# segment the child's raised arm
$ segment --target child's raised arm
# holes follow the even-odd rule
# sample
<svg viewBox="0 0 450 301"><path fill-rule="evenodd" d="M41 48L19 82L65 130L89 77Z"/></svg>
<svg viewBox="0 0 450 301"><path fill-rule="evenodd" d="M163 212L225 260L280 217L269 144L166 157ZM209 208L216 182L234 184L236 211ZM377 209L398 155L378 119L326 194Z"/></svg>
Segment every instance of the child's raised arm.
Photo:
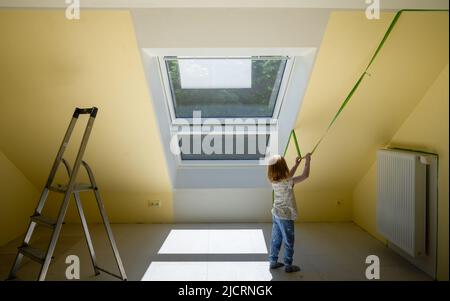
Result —
<svg viewBox="0 0 450 301"><path fill-rule="evenodd" d="M303 158L299 156L296 159L295 164L289 172L289 175L291 178L294 177L294 176L299 165Z"/></svg>
<svg viewBox="0 0 450 301"><path fill-rule="evenodd" d="M303 181L309 177L310 169L310 165L311 155L309 152L304 158L306 159L305 166L303 172L300 176L294 177L293 180L294 185ZM293 169L298 167L299 162L300 164L301 158L296 164L296 165ZM295 174L295 169L294 172Z"/></svg>

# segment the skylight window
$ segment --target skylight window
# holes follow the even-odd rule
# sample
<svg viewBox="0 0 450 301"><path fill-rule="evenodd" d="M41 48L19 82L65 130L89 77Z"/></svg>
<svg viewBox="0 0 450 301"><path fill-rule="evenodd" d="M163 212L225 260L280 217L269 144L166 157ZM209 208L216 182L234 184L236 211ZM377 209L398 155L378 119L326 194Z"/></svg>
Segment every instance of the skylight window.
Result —
<svg viewBox="0 0 450 301"><path fill-rule="evenodd" d="M228 164L232 161L238 161L242 164L259 164L268 156L278 151L276 138L273 134L277 129L278 119L286 89L295 60L287 56L273 55L260 56L249 54L230 56L158 56L159 63L167 105L172 139L170 143L172 153L178 157L180 164L216 164Z"/></svg>
<svg viewBox="0 0 450 301"><path fill-rule="evenodd" d="M274 115L282 84L288 58L277 56L263 57L253 56L251 57L231 57L219 58L197 57L164 57L165 65L170 92L172 111L175 118L193 118L193 111L201 111L202 118L272 118Z"/></svg>
<svg viewBox="0 0 450 301"><path fill-rule="evenodd" d="M210 172L205 167L211 166L215 168L267 165L267 159L281 152L288 140L288 134L294 125L296 116L300 108L312 67L316 51L314 47L288 48L219 48L144 48L144 63L153 103L167 159L175 170L174 177L185 177L197 170L206 174Z"/></svg>

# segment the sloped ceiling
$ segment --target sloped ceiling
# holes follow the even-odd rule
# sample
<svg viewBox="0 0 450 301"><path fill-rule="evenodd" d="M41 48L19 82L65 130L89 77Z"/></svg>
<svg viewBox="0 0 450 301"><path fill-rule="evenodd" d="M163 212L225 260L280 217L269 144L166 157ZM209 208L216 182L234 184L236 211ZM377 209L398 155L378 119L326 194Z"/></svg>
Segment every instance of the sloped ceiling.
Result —
<svg viewBox="0 0 450 301"><path fill-rule="evenodd" d="M310 179L300 186L302 190L350 191L375 160L375 151L388 143L401 124L407 117L448 62L448 12L404 12L370 70L348 105L313 156ZM332 12L297 122L296 132L303 152L309 152L323 133L342 102L365 68L394 15L393 13L382 13L380 20L367 20L363 12ZM291 148L289 158L293 160L294 155Z"/></svg>
<svg viewBox="0 0 450 301"><path fill-rule="evenodd" d="M93 169L100 189L110 195L105 201L106 207L111 209L112 221L140 221L171 220L171 188L153 109L150 100L129 11L84 11L79 21L67 21L62 10L19 11L5 10L0 12L0 36L2 40L0 50L0 148L5 154L39 190L43 187L54 159L75 107L97 106L99 110L87 148L85 158ZM160 193L167 193L162 199L168 203L157 212L153 212L146 204L156 196L161 200ZM79 142L87 117L81 117L72 142ZM71 143L67 158L74 159L75 150Z"/></svg>

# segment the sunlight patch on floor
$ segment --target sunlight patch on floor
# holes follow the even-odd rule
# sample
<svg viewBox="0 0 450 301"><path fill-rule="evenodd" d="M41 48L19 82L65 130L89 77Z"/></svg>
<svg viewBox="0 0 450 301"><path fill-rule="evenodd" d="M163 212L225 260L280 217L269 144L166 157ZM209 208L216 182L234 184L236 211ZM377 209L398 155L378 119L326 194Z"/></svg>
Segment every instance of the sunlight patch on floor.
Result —
<svg viewBox="0 0 450 301"><path fill-rule="evenodd" d="M171 231L157 254L267 254L267 249L262 229L201 229L193 230L177 229Z"/></svg>
<svg viewBox="0 0 450 301"><path fill-rule="evenodd" d="M272 276L269 270L269 262L258 262L253 262L152 262L140 281L270 281Z"/></svg>

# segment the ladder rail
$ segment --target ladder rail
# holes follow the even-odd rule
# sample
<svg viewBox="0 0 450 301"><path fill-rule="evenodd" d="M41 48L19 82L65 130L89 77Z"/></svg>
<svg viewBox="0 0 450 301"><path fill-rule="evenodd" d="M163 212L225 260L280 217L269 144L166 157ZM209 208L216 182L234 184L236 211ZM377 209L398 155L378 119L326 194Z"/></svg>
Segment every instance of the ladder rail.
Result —
<svg viewBox="0 0 450 301"><path fill-rule="evenodd" d="M83 211L81 200L78 192L73 192L74 197L76 204L77 210L79 214L85 238L89 252L95 275L99 275L100 273L97 267L95 250L93 246L92 238L91 238L88 225L84 214L84 209ZM63 162L66 168L66 170L69 176L70 177L72 173L70 165L65 159L62 159Z"/></svg>
<svg viewBox="0 0 450 301"><path fill-rule="evenodd" d="M82 206L81 200L78 192L75 192L74 195L75 200L77 209L79 214L84 234L91 260L94 270L95 275L99 275L100 273L98 269L96 256L92 240L84 213Z"/></svg>
<svg viewBox="0 0 450 301"><path fill-rule="evenodd" d="M63 155L66 149L71 136L74 128L78 119L77 117L73 116L66 132L54 162L51 169L50 173L45 186L48 189L52 183L53 180L55 176Z"/></svg>
<svg viewBox="0 0 450 301"><path fill-rule="evenodd" d="M45 280L46 275L48 271L49 265L56 246L68 206L69 202L76 179L82 160L87 144L95 117L91 116L88 121L75 161L74 165L67 188L62 205L59 212L57 222L52 234L47 250L44 262L40 270L38 280L41 281ZM72 120L75 118L73 116Z"/></svg>
<svg viewBox="0 0 450 301"><path fill-rule="evenodd" d="M107 233L110 244L113 251L117 266L118 266L122 279L123 280L128 280L123 265L114 237L110 224L109 219L106 213L103 203L102 199L98 190L98 187L96 183L95 178L91 169L89 165L85 161L81 161L86 170L92 186L93 190L97 203L103 222L105 229Z"/></svg>

